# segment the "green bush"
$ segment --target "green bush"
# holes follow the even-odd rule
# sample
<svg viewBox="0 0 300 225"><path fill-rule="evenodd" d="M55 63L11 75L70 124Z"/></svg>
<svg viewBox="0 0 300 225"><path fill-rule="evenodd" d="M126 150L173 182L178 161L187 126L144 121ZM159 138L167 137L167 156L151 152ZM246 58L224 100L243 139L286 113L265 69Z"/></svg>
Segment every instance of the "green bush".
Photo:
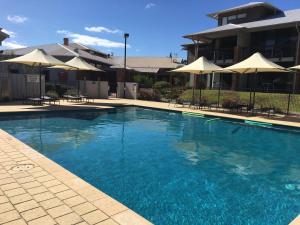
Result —
<svg viewBox="0 0 300 225"><path fill-rule="evenodd" d="M153 83L153 79L145 75L139 74L135 75L134 74L133 80L134 82L139 84L140 87L145 88L152 88Z"/></svg>
<svg viewBox="0 0 300 225"><path fill-rule="evenodd" d="M46 92L46 95L53 98L58 98L59 97L57 92L52 90L50 90Z"/></svg>
<svg viewBox="0 0 300 225"><path fill-rule="evenodd" d="M67 90L65 94L68 95L70 95L74 96L78 95L78 90L74 89L70 89L68 90Z"/></svg>

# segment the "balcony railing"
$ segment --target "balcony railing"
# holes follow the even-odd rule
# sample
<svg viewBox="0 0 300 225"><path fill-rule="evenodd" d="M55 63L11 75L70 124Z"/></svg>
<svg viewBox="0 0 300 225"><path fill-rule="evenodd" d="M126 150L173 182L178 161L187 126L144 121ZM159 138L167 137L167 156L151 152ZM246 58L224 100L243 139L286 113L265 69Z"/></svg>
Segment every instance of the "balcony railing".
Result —
<svg viewBox="0 0 300 225"><path fill-rule="evenodd" d="M233 61L234 57L234 48L221 48L219 49L199 49L199 56L204 56L209 60L218 63L223 64L230 63Z"/></svg>
<svg viewBox="0 0 300 225"><path fill-rule="evenodd" d="M267 58L272 59L278 59L279 61L284 60L289 60L293 61L296 55L295 46L291 44L292 45L278 45L266 46L262 46L247 48L243 48L241 51L240 58L246 58L255 53L255 52L259 52Z"/></svg>

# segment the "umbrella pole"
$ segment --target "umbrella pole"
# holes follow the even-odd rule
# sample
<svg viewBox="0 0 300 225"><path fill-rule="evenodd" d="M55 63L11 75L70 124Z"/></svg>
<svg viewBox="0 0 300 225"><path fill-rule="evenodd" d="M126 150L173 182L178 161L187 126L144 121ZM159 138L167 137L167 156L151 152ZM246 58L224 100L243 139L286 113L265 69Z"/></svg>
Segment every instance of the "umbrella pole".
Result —
<svg viewBox="0 0 300 225"><path fill-rule="evenodd" d="M221 73L219 76L219 82L218 95L218 103L217 104L219 108L220 106L220 100L221 88L222 84Z"/></svg>
<svg viewBox="0 0 300 225"><path fill-rule="evenodd" d="M195 79L196 77L194 73L193 78L193 89L192 100L192 104L194 104L195 100L194 102L195 98Z"/></svg>
<svg viewBox="0 0 300 225"><path fill-rule="evenodd" d="M295 79L294 78L289 89L288 99L287 112L286 114L289 115L290 108L290 104L291 98L292 87L294 87L294 83Z"/></svg>
<svg viewBox="0 0 300 225"><path fill-rule="evenodd" d="M200 107L200 106L202 98L202 90L201 86L202 82L202 73L200 73L200 77L199 88L199 109Z"/></svg>
<svg viewBox="0 0 300 225"><path fill-rule="evenodd" d="M253 112L254 114L255 102L256 89L257 79L257 69L255 72L255 76L254 79L255 77L254 82L255 80L254 84L253 99Z"/></svg>
<svg viewBox="0 0 300 225"><path fill-rule="evenodd" d="M252 103L252 92L251 83L251 79L249 82L249 75L247 75L247 82L249 86L249 90L248 88L249 92L249 107Z"/></svg>
<svg viewBox="0 0 300 225"><path fill-rule="evenodd" d="M41 64L39 64L39 76L40 90L40 98L42 98L42 81L41 68Z"/></svg>
<svg viewBox="0 0 300 225"><path fill-rule="evenodd" d="M80 82L78 74L78 70L77 73L77 94L79 97L80 93L79 95L80 89Z"/></svg>

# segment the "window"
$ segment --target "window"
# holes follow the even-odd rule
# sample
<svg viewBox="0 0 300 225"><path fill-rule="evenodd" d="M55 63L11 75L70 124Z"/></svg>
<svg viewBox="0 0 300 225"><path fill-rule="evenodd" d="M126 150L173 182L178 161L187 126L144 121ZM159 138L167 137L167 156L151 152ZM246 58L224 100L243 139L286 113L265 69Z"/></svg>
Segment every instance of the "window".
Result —
<svg viewBox="0 0 300 225"><path fill-rule="evenodd" d="M222 25L226 25L228 22L228 18L227 17L223 17L222 20Z"/></svg>
<svg viewBox="0 0 300 225"><path fill-rule="evenodd" d="M231 15L233 16L229 16L228 19L229 20L236 20L237 16L235 15Z"/></svg>
<svg viewBox="0 0 300 225"><path fill-rule="evenodd" d="M240 19L247 17L247 14L245 13L241 13L243 14L238 14L237 18Z"/></svg>

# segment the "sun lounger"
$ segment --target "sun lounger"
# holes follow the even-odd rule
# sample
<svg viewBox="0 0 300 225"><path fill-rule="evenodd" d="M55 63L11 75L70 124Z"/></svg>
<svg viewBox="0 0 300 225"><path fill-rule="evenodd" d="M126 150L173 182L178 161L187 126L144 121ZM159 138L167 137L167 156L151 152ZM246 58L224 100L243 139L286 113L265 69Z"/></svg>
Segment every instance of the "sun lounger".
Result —
<svg viewBox="0 0 300 225"><path fill-rule="evenodd" d="M83 95L79 95L80 98L81 96L82 100L85 100L87 102L94 102L94 98L87 96Z"/></svg>
<svg viewBox="0 0 300 225"><path fill-rule="evenodd" d="M82 101L82 98L79 96L66 95L62 95L64 96L62 97L68 101L73 101L78 102Z"/></svg>
<svg viewBox="0 0 300 225"><path fill-rule="evenodd" d="M39 98L27 98L25 102L26 103L28 103L34 105L42 105L43 99Z"/></svg>
<svg viewBox="0 0 300 225"><path fill-rule="evenodd" d="M60 102L58 98L51 97L47 96L43 96L42 99L43 102L48 102L50 105L51 103L56 104L56 103L60 104Z"/></svg>

